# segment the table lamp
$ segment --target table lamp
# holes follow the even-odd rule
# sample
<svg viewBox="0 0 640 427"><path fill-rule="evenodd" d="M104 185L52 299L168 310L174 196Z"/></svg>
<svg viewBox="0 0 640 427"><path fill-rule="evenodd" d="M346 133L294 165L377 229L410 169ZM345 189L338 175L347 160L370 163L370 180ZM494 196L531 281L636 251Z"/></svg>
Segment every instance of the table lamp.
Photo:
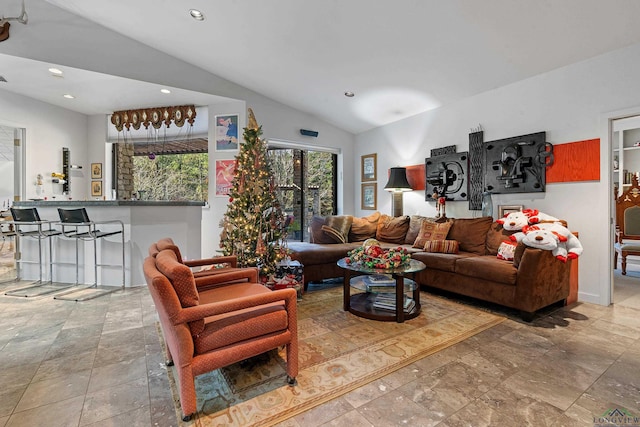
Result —
<svg viewBox="0 0 640 427"><path fill-rule="evenodd" d="M406 168L402 167L392 167L390 170L389 180L383 189L392 193L392 216L397 217L403 215L403 192L412 191L412 189L407 179L406 172Z"/></svg>

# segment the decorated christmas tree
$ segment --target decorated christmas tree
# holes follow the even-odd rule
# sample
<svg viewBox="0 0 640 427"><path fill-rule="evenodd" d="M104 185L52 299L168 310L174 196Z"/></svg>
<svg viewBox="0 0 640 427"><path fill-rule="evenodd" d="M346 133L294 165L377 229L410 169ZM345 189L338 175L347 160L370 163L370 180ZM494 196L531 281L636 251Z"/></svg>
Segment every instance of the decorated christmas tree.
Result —
<svg viewBox="0 0 640 427"><path fill-rule="evenodd" d="M260 268L260 276L263 281L267 281L274 271L276 262L283 258L283 251L280 244L283 234L285 216L276 197L272 173L266 157L266 142L260 138L263 129L258 125L252 110L249 108L249 119L243 135L245 143L240 145L240 150L236 160L236 167L227 209L221 224L222 230L220 245L224 255L237 255L238 265L243 267L256 266Z"/></svg>

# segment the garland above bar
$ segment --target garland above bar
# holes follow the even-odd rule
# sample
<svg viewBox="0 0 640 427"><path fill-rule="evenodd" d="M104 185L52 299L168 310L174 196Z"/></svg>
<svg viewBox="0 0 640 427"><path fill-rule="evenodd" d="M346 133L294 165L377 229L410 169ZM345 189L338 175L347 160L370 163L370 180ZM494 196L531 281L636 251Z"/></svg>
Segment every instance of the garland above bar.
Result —
<svg viewBox="0 0 640 427"><path fill-rule="evenodd" d="M112 113L111 122L120 133L125 127L128 131L132 126L136 131L143 125L146 130L150 124L153 128L158 129L164 124L169 128L172 122L177 126L182 127L186 121L192 126L195 120L196 112L194 105L158 107L117 111Z"/></svg>

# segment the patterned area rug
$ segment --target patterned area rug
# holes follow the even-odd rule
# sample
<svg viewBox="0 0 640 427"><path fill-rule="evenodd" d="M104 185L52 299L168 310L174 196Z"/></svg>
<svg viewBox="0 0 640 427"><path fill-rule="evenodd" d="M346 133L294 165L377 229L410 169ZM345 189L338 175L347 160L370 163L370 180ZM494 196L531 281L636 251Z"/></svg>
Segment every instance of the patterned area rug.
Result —
<svg viewBox="0 0 640 427"><path fill-rule="evenodd" d="M422 313L417 317L402 324L367 320L342 311L342 286L336 288L306 293L298 304L300 369L297 387L287 387L285 380L285 351L275 351L196 378L196 390L198 398L198 413L194 420L186 423L180 421L182 426L269 426L287 419L371 382L429 355L462 341L501 322L504 318L425 293L421 293ZM177 377L174 368L168 370L178 418L181 413L176 384Z"/></svg>

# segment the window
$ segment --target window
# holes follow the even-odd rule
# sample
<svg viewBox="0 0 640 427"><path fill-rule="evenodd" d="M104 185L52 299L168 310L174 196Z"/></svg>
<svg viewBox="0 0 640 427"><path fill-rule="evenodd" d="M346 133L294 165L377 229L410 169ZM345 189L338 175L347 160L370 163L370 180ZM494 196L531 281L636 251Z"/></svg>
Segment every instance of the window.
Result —
<svg viewBox="0 0 640 427"><path fill-rule="evenodd" d="M277 193L285 214L292 218L288 230L288 239L294 241L308 241L308 225L314 215L326 216L337 213L337 155L330 152L316 151L285 148L269 148L268 155L274 177Z"/></svg>
<svg viewBox="0 0 640 427"><path fill-rule="evenodd" d="M180 143L176 142L163 144L154 144L134 143L133 158L133 192L139 199L150 200L189 200L208 201L208 156L206 140L193 140L188 142Z"/></svg>

